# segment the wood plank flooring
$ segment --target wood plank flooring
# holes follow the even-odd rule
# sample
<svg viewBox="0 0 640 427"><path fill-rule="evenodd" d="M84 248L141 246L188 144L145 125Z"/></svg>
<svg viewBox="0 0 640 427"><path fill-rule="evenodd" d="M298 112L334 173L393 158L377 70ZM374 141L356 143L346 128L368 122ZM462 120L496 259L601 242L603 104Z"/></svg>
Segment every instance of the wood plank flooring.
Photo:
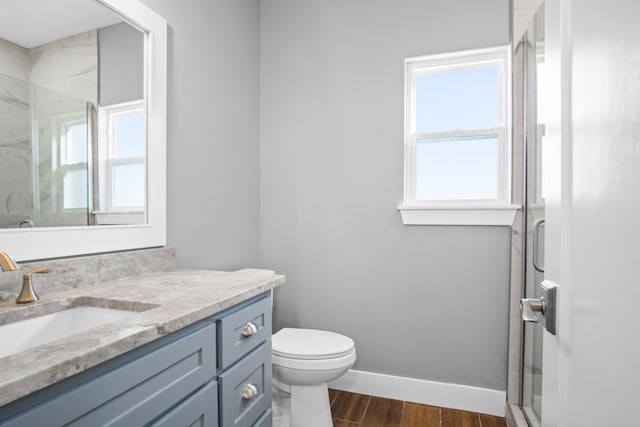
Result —
<svg viewBox="0 0 640 427"><path fill-rule="evenodd" d="M329 395L334 427L506 427L506 422L504 418L470 412L418 404L334 390L329 390Z"/></svg>

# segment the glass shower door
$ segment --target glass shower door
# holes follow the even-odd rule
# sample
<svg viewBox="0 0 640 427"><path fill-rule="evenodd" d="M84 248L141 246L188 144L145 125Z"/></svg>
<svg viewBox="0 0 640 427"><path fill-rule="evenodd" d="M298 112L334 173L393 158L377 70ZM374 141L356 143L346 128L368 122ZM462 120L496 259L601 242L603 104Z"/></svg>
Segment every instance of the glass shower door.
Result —
<svg viewBox="0 0 640 427"><path fill-rule="evenodd" d="M544 108L541 108L541 96L544 80L544 3L537 12L525 35L526 79L525 101L526 133L526 220L525 293L524 298L541 298L540 284L544 279L544 204L542 178L542 140L544 136ZM524 333L522 399L522 409L530 425L535 426L540 425L543 369L542 362L542 347L544 330L541 324L524 322Z"/></svg>

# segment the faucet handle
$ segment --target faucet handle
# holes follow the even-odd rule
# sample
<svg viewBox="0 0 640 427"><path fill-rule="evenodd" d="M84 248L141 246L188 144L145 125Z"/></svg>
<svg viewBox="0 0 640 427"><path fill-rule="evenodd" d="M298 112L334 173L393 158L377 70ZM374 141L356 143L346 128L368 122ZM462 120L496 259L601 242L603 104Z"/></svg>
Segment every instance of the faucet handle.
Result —
<svg viewBox="0 0 640 427"><path fill-rule="evenodd" d="M32 285L31 279L31 275L36 273L41 274L45 274L53 271L49 268L37 268L27 272L23 276L23 283L20 295L15 302L19 304L31 303L37 301L39 298Z"/></svg>
<svg viewBox="0 0 640 427"><path fill-rule="evenodd" d="M47 268L41 267L42 268L37 268L29 271L23 275L23 278L30 278L31 275L35 273L41 274L45 274L51 272L52 270L51 268Z"/></svg>

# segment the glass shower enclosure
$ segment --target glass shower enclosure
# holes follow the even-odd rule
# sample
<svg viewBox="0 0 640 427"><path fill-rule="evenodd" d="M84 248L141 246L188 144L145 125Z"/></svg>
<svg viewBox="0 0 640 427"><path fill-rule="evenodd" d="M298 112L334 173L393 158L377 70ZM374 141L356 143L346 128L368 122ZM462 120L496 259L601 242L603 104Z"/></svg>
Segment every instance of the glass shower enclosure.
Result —
<svg viewBox="0 0 640 427"><path fill-rule="evenodd" d="M525 200L526 212L525 227L526 231L525 258L525 298L540 298L541 294L539 285L544 279L544 217L545 213L544 192L542 176L543 169L542 158L543 140L545 132L543 98L545 65L544 42L544 2L535 15L524 36L525 74L525 137L526 151L525 172ZM542 388L543 370L542 359L543 327L538 323L525 322L524 327L521 404L524 415L531 426L539 426L542 407Z"/></svg>
<svg viewBox="0 0 640 427"><path fill-rule="evenodd" d="M0 75L0 228L67 226L89 225L92 200L90 166L91 152L92 104L82 100L63 95L55 91L36 86L26 81Z"/></svg>

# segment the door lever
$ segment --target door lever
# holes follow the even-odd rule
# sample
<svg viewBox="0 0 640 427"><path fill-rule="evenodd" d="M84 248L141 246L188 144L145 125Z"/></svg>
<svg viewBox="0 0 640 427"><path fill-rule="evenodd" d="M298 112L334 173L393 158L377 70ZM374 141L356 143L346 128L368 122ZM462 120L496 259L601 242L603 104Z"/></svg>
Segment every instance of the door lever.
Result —
<svg viewBox="0 0 640 427"><path fill-rule="evenodd" d="M554 335L556 334L556 315L557 285L549 280L545 280L539 284L542 295L540 298L529 298L521 299L520 306L522 313L522 319L527 322L541 323L547 331Z"/></svg>
<svg viewBox="0 0 640 427"><path fill-rule="evenodd" d="M540 320L536 313L544 314L545 310L545 302L544 297L539 299L521 299L520 306L522 313L522 319L527 322L531 322L538 323Z"/></svg>

